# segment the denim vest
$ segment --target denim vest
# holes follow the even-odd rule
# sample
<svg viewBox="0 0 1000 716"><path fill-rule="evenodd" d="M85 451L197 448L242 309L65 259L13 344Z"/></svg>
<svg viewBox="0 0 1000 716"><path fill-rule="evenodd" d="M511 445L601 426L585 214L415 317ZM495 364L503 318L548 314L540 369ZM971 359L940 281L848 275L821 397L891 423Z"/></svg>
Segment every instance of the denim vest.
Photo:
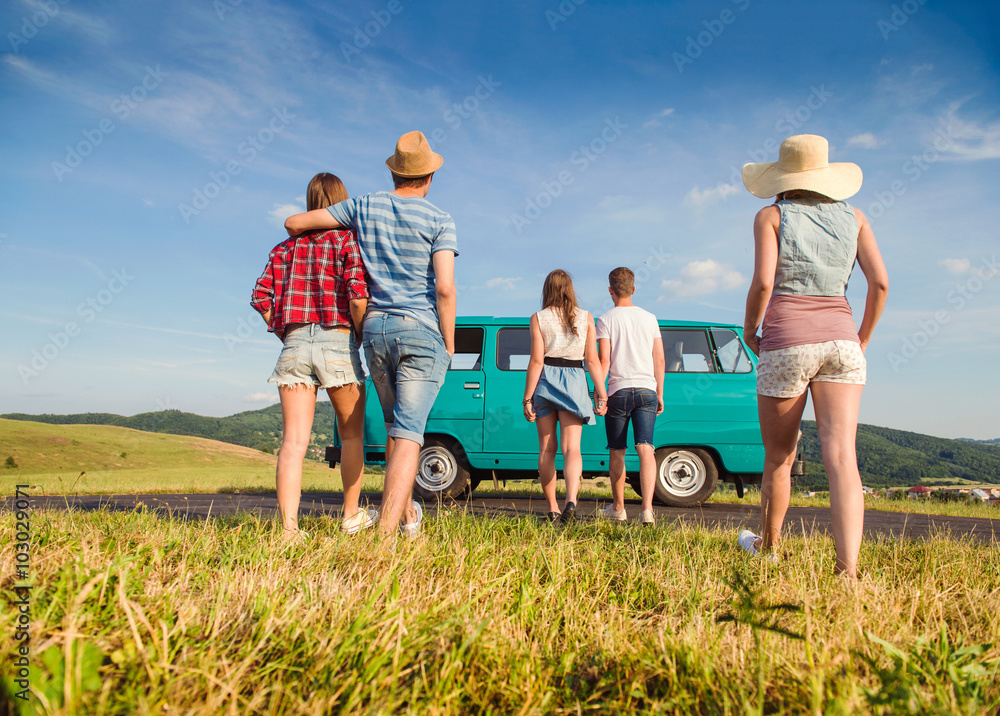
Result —
<svg viewBox="0 0 1000 716"><path fill-rule="evenodd" d="M857 254L858 222L853 208L844 201L831 203L783 200L777 203L781 215L778 239L778 259L772 295L844 296Z"/></svg>

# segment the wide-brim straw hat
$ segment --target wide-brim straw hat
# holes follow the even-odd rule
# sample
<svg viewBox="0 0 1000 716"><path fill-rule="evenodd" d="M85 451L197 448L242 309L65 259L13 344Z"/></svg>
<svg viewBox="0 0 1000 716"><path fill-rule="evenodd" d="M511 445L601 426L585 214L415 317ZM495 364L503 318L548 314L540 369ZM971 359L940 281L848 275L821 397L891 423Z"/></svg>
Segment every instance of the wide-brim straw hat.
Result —
<svg viewBox="0 0 1000 716"><path fill-rule="evenodd" d="M862 184L863 176L860 167L852 163L829 163L829 144L823 136L803 134L790 137L781 142L778 162L745 164L742 169L743 183L752 194L760 198L769 198L783 192L794 190L806 190L815 192L839 201L849 198L858 192Z"/></svg>
<svg viewBox="0 0 1000 716"><path fill-rule="evenodd" d="M407 178L420 177L430 174L438 170L443 164L442 156L432 151L423 133L419 131L411 131L401 136L397 142L394 155L385 160L387 167L396 175Z"/></svg>

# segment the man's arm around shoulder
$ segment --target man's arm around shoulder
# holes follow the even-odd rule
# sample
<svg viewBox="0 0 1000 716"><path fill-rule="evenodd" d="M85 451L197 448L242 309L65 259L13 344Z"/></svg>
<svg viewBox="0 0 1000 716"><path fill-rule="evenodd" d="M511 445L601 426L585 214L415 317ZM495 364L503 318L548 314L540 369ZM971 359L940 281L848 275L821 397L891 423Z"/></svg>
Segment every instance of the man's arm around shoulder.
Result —
<svg viewBox="0 0 1000 716"><path fill-rule="evenodd" d="M289 236L296 236L306 231L319 230L326 230L343 228L341 224L335 220L327 209L323 208L305 212L291 216L286 220L284 225Z"/></svg>

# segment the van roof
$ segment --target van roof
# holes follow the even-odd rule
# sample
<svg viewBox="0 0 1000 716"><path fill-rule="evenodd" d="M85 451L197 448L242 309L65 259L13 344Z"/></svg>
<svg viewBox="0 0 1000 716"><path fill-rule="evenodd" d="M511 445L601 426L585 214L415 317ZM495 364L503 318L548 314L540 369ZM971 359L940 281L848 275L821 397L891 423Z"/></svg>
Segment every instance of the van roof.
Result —
<svg viewBox="0 0 1000 716"><path fill-rule="evenodd" d="M507 317L485 316L458 316L455 324L464 326L473 325L527 326L531 317ZM708 322L657 318L660 326L666 328L725 328L740 331L743 327L739 324L720 322Z"/></svg>

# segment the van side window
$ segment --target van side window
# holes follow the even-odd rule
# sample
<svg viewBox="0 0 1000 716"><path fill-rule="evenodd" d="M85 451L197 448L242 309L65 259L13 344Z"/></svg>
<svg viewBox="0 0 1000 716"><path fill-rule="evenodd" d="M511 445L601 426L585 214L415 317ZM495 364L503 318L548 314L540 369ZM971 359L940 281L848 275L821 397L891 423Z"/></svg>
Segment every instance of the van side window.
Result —
<svg viewBox="0 0 1000 716"><path fill-rule="evenodd" d="M716 353L723 372L728 373L751 373L753 366L741 342L734 331L726 329L712 329L711 334L716 346Z"/></svg>
<svg viewBox="0 0 1000 716"><path fill-rule="evenodd" d="M529 328L503 328L498 332L496 358L498 369L506 371L526 371L530 357L531 340Z"/></svg>
<svg viewBox="0 0 1000 716"><path fill-rule="evenodd" d="M485 329L476 327L455 327L455 351L448 370L482 370L482 357L485 334Z"/></svg>
<svg viewBox="0 0 1000 716"><path fill-rule="evenodd" d="M678 329L666 329L661 331L663 342L666 369L667 373L675 372L712 373L716 372L714 361L706 332L702 330Z"/></svg>

